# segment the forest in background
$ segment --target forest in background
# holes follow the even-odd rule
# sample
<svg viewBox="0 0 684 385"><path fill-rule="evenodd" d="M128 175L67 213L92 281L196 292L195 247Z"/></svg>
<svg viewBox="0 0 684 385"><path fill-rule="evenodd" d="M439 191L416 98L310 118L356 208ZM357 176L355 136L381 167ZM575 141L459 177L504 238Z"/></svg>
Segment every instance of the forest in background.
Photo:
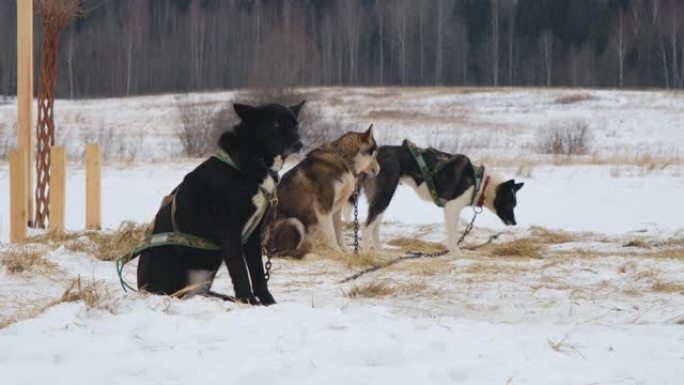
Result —
<svg viewBox="0 0 684 385"><path fill-rule="evenodd" d="M617 88L682 88L684 84L684 0L235 0L86 0L80 13L63 32L60 43L57 97L78 98L257 87L324 86L549 86ZM0 79L0 95L16 94L16 1L1 0L0 9ZM36 17L36 72L39 60L40 19Z"/></svg>

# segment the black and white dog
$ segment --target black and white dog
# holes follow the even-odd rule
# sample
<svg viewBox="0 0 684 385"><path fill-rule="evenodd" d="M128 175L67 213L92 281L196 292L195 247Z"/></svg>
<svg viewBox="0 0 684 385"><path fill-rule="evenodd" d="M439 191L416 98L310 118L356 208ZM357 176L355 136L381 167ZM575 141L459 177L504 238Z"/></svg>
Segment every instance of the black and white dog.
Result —
<svg viewBox="0 0 684 385"><path fill-rule="evenodd" d="M381 248L379 229L383 214L395 193L397 186L401 183L411 186L422 199L439 204L444 207L444 218L448 234L447 247L452 252L457 250L459 215L465 206L479 205L488 209L494 213L507 225L516 225L514 210L517 203L516 194L522 187L524 183L517 183L512 179L504 181L501 177L485 169L478 187L478 191L473 192L476 187L476 169L467 156L450 154L431 148L420 151L426 167L432 174L435 198L431 192L427 180L410 148L411 142L406 141L400 146L379 146L377 159L380 166L380 172L376 177L362 176L359 187L365 192L369 205L369 209L365 224L362 230L362 248Z"/></svg>
<svg viewBox="0 0 684 385"><path fill-rule="evenodd" d="M223 133L219 140L219 155L209 158L188 174L172 194L173 202L162 205L155 218L153 234L170 233L184 233L210 242L221 250L206 250L176 245L163 245L146 249L140 254L137 275L139 289L158 294L170 295L186 290L185 295L206 294L227 298L209 291L215 275L224 261L227 266L237 299L245 303L270 305L276 302L267 288L261 250L261 228L264 224L264 206L269 203L267 198L275 189L279 172L287 155L300 151L303 146L298 131L298 114L303 103L289 108L275 104L253 107L236 103L233 107L241 122L231 130ZM245 235L247 227L253 230Z"/></svg>

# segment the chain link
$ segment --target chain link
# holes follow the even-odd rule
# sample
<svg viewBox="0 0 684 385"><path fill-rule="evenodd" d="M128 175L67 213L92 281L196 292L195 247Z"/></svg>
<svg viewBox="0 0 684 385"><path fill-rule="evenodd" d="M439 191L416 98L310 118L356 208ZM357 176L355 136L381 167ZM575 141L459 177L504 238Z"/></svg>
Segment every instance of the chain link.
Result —
<svg viewBox="0 0 684 385"><path fill-rule="evenodd" d="M457 245L460 245L472 230L477 216L482 212L482 207L474 206L473 209L474 214L470 222L469 222L461 236L457 242ZM440 257L449 253L449 249L441 251L431 253L419 252L408 252L407 255L411 257L430 258Z"/></svg>
<svg viewBox="0 0 684 385"><path fill-rule="evenodd" d="M471 220L466 227L463 233L459 239L456 245L460 245L471 231L473 229L476 218L482 211L482 207L476 206L474 206L473 209L474 214Z"/></svg>
<svg viewBox="0 0 684 385"><path fill-rule="evenodd" d="M264 226L268 226L268 238L265 252L267 259L265 266L265 279L267 283L270 278L270 272L272 265L271 260L273 256L275 247L273 233L273 229L277 215L278 199L275 191L274 190L271 202L270 213L268 221Z"/></svg>
<svg viewBox="0 0 684 385"><path fill-rule="evenodd" d="M357 188L354 194L354 254L359 254L359 230L358 209L359 187L357 182Z"/></svg>

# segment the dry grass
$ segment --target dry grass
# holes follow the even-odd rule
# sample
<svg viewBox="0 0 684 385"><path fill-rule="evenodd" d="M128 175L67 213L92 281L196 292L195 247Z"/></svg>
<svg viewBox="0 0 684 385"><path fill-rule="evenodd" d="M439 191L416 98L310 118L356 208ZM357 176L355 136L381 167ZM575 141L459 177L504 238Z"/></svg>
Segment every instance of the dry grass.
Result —
<svg viewBox="0 0 684 385"><path fill-rule="evenodd" d="M142 225L131 222L123 222L118 229L112 232L89 231L78 233L52 232L29 238L30 242L47 244L50 245L56 244L63 245L66 249L76 252L83 252L91 254L100 260L107 261L111 261L115 260L129 252L139 244L142 240L149 225Z"/></svg>
<svg viewBox="0 0 684 385"><path fill-rule="evenodd" d="M665 244L667 246L671 247L684 246L684 237L680 237L682 238L672 238L666 241Z"/></svg>
<svg viewBox="0 0 684 385"><path fill-rule="evenodd" d="M665 154L661 155L645 155L631 156L617 155L602 157L595 154L589 155L566 155L554 156L541 164L549 163L555 166L592 165L607 165L632 166L638 166L647 171L662 170L669 166L682 164L682 159L676 156L669 155ZM618 177L622 174L622 169L616 171L612 171L611 176ZM505 161L498 162L505 165Z"/></svg>
<svg viewBox="0 0 684 385"><path fill-rule="evenodd" d="M656 292L667 293L673 293L680 294L684 295L684 283L680 283L666 282L658 280L652 285L651 289Z"/></svg>
<svg viewBox="0 0 684 385"><path fill-rule="evenodd" d="M360 251L356 255L352 253L331 252L333 259L337 259L343 263L348 267L353 268L364 268L381 266L386 263L386 259L382 257L382 255L374 251Z"/></svg>
<svg viewBox="0 0 684 385"><path fill-rule="evenodd" d="M593 100L597 98L592 95L585 93L577 93L579 94L574 94L557 97L554 101L555 104L564 104L562 105L578 103L579 102Z"/></svg>
<svg viewBox="0 0 684 385"><path fill-rule="evenodd" d="M675 247L673 248L667 248L651 251L644 253L636 254L636 256L648 258L665 259L671 259L684 260L684 247Z"/></svg>
<svg viewBox="0 0 684 385"><path fill-rule="evenodd" d="M364 268L381 266L386 262L381 253L373 250L368 251L360 250L358 254L348 253L332 250L325 246L318 236L312 239L312 249L311 253L325 259L332 260L339 262L350 268Z"/></svg>
<svg viewBox="0 0 684 385"><path fill-rule="evenodd" d="M618 266L618 272L622 274L625 274L631 271L635 271L637 269L637 265L636 261L628 261Z"/></svg>
<svg viewBox="0 0 684 385"><path fill-rule="evenodd" d="M11 248L3 252L0 259L0 262L7 270L11 274L31 273L44 274L52 272L56 270L57 266L53 263L47 260L44 256L45 252L32 247L22 246L23 247Z"/></svg>
<svg viewBox="0 0 684 385"><path fill-rule="evenodd" d="M517 167L515 174L516 177L527 178L531 178L533 173L534 167L537 165L536 162L526 161L522 161Z"/></svg>
<svg viewBox="0 0 684 385"><path fill-rule="evenodd" d="M37 317L47 310L54 306L64 303L78 302L82 301L88 309L102 310L114 313L117 303L102 282L94 281L84 284L80 277L70 281L62 295L49 301L41 305L28 304L23 307L22 311L12 315L0 318L0 329L5 328L15 323L23 320Z"/></svg>
<svg viewBox="0 0 684 385"><path fill-rule="evenodd" d="M104 310L114 313L115 304L110 293L102 283L98 281L93 281L87 284L82 284L80 276L72 281L60 298L58 298L49 303L43 310L56 305L63 303L77 302L82 301L88 309L93 309Z"/></svg>
<svg viewBox="0 0 684 385"><path fill-rule="evenodd" d="M418 239L401 237L389 241L388 244L392 246L399 247L403 251L411 251L432 253L433 252L440 252L445 250L445 247L441 243L424 241Z"/></svg>
<svg viewBox="0 0 684 385"><path fill-rule="evenodd" d="M532 226L530 229L531 234L535 240L542 243L551 244L559 244L573 242L578 240L578 237L576 235L566 232L555 230L551 230L544 228L536 226Z"/></svg>
<svg viewBox="0 0 684 385"><path fill-rule="evenodd" d="M544 250L544 246L527 238L521 238L509 242L489 245L485 246L482 250L486 253L493 256L511 258L530 258L535 259L542 258L542 253Z"/></svg>
<svg viewBox="0 0 684 385"><path fill-rule="evenodd" d="M463 267L460 273L466 274L486 276L493 276L504 273L505 274L520 274L528 272L533 269L543 270L543 268L537 268L530 266L522 266L518 264L513 265L509 264L503 264L498 261L487 261L483 262L473 262Z"/></svg>
<svg viewBox="0 0 684 385"><path fill-rule="evenodd" d="M381 298L392 295L396 293L396 288L389 285L383 282L379 281L370 282L358 285L354 285L345 295L350 298Z"/></svg>
<svg viewBox="0 0 684 385"><path fill-rule="evenodd" d="M20 319L16 316L12 316L8 317L4 317L0 318L0 330L1 330L19 321Z"/></svg>
<svg viewBox="0 0 684 385"><path fill-rule="evenodd" d="M450 264L448 260L442 257L437 258L427 258L410 261L394 265L396 268L414 275L423 276L433 276L450 272L453 268Z"/></svg>
<svg viewBox="0 0 684 385"><path fill-rule="evenodd" d="M649 247L649 243L642 239L633 239L631 240L626 242L621 246L626 247L646 248Z"/></svg>

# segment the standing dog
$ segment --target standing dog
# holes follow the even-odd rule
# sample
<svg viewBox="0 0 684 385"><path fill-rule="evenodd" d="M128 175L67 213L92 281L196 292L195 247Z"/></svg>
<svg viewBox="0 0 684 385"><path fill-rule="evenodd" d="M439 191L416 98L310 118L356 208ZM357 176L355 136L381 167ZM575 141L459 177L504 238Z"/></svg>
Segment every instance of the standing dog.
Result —
<svg viewBox="0 0 684 385"><path fill-rule="evenodd" d="M413 144L405 140L402 146L381 146L378 151L378 162L380 166L380 173L375 177L364 177L361 184L369 203L368 216L362 230L364 248L380 248L379 229L383 214L390 202L399 183L404 183L412 187L422 199L432 202L444 207L444 218L448 234L447 247L452 252L457 250L459 215L463 208L476 205L485 207L495 214L507 225L516 225L514 210L517 203L516 194L522 187L524 183L517 183L512 179L505 181L499 176L485 169L478 187L476 184L476 174L477 170L466 156L445 153L432 148L420 151L426 169L430 171L433 187L432 193L424 173L410 147Z"/></svg>
<svg viewBox="0 0 684 385"><path fill-rule="evenodd" d="M284 175L277 189L278 202L277 221L273 230L273 246L279 255L288 255L301 258L311 249L311 237L318 229L326 246L335 251L348 251L342 236L341 210L357 189L357 176L363 172L374 176L378 174L379 168L376 158L377 154L377 146L373 136L372 124L365 133L348 133L333 142L322 146L312 151L295 167Z"/></svg>
<svg viewBox="0 0 684 385"><path fill-rule="evenodd" d="M221 136L217 155L205 161L187 175L162 206L155 217L153 233L185 234L205 240L216 246L220 250L207 250L179 245L162 245L148 248L141 252L137 275L139 289L152 293L170 295L185 290L185 295L206 294L227 297L208 291L222 262L226 263L237 299L245 303L270 305L276 302L267 287L261 251L261 226L263 226L265 206L270 203L267 198L275 188L285 157L300 150L303 146L298 131L298 114L303 102L291 108L273 104L257 107L235 104L234 109L240 120L239 124Z"/></svg>

